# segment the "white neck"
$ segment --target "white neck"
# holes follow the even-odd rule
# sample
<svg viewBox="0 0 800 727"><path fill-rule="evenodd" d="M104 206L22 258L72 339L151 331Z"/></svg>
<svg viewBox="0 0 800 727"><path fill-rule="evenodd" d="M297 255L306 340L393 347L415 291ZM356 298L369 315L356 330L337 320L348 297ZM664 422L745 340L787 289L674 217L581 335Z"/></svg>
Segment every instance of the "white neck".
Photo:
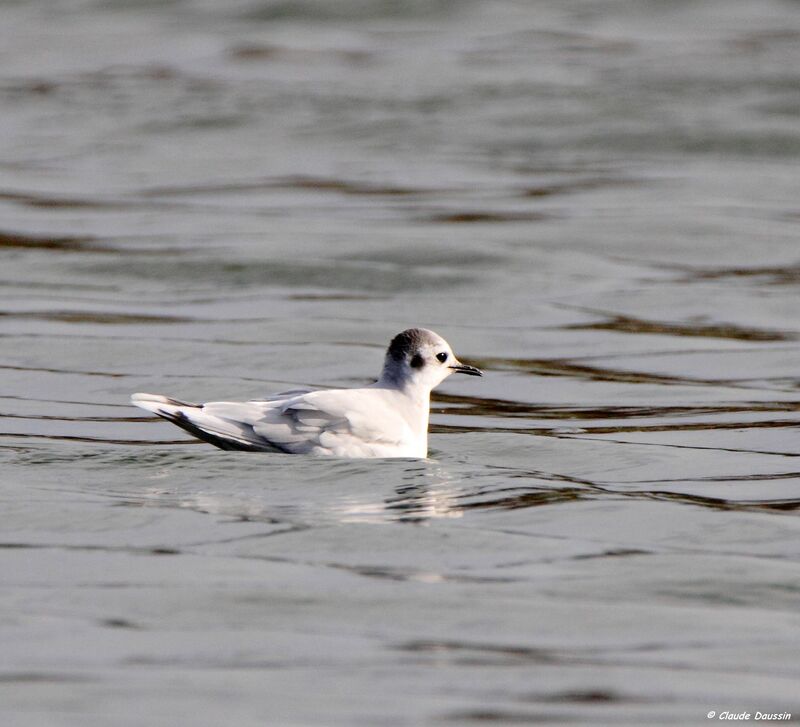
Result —
<svg viewBox="0 0 800 727"><path fill-rule="evenodd" d="M405 371L396 365L386 364L380 378L373 386L393 391L404 400L404 404L398 407L414 434L422 440L423 447L427 448L427 431L429 422L430 406L430 388L422 385Z"/></svg>

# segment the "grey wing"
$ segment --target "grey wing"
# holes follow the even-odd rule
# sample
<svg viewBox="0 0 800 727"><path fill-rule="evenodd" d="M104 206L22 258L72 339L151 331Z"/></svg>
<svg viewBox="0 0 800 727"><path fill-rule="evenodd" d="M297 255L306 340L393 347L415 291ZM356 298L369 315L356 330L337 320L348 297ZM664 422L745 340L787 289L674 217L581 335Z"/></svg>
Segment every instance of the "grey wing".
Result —
<svg viewBox="0 0 800 727"><path fill-rule="evenodd" d="M315 389L307 388L297 388L269 395L255 401L262 402L284 401L310 393Z"/></svg>
<svg viewBox="0 0 800 727"><path fill-rule="evenodd" d="M262 418L253 424L253 430L256 435L284 451L301 454L332 454L330 435L337 432L344 434L349 430L349 424L346 418L338 413L323 411L303 401L301 397L291 402L264 411Z"/></svg>
<svg viewBox="0 0 800 727"><path fill-rule="evenodd" d="M266 410L278 404L271 402L211 402L204 404L193 404L158 395L140 393L132 395L132 404L152 412L184 429L196 437L222 449L229 450L280 452L287 451L262 438L253 430L253 423L263 417Z"/></svg>

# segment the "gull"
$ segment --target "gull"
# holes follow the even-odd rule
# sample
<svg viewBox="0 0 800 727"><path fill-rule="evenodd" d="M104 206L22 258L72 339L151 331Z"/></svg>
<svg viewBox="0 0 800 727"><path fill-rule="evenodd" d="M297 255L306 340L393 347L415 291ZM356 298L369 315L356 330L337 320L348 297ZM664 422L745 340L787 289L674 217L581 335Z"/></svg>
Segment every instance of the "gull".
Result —
<svg viewBox="0 0 800 727"><path fill-rule="evenodd" d="M478 368L460 362L442 337L428 329L410 328L393 337L387 350L380 378L372 385L357 389L292 390L261 399L239 402L223 401L193 404L160 395L137 393L130 398L133 404L168 420L199 438L222 449L319 455L355 458L426 458L431 390L453 373L483 376Z"/></svg>

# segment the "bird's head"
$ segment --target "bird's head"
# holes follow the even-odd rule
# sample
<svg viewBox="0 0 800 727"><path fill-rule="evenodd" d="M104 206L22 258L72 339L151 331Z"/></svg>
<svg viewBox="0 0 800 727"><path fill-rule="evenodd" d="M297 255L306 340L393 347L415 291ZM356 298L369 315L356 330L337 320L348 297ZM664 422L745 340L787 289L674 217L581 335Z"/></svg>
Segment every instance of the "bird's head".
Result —
<svg viewBox="0 0 800 727"><path fill-rule="evenodd" d="M413 328L401 332L393 338L387 350L381 380L385 383L403 388L411 387L429 391L453 373L462 373L475 376L483 376L478 368L461 363L453 353L451 347L441 336L427 329Z"/></svg>

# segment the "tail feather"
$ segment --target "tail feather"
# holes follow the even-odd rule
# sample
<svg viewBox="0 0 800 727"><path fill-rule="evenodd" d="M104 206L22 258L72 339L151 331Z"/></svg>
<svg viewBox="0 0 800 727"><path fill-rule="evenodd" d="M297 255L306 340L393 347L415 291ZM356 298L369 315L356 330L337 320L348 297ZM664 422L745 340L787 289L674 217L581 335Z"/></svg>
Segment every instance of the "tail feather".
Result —
<svg viewBox="0 0 800 727"><path fill-rule="evenodd" d="M131 403L155 414L177 425L196 437L224 450L257 451L283 451L256 434L250 424L216 416L203 412L204 405L184 402L164 396L144 393L136 393L131 396Z"/></svg>
<svg viewBox="0 0 800 727"><path fill-rule="evenodd" d="M203 404L191 403L161 395L145 393L135 393L131 395L131 403L142 408L155 412L159 406L164 405L202 409Z"/></svg>

